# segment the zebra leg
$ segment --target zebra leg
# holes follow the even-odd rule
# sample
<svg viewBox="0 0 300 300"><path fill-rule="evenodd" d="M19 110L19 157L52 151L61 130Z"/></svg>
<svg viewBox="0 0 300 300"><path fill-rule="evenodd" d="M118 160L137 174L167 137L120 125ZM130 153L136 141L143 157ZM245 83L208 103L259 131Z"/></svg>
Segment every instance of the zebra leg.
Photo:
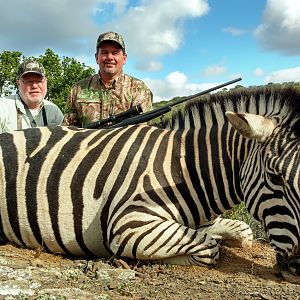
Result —
<svg viewBox="0 0 300 300"><path fill-rule="evenodd" d="M242 221L222 218L218 217L212 224L204 226L198 228L201 232L206 233L213 235L218 235L222 237L222 244L225 244L229 246L236 247L251 247L253 239L253 234L251 229L248 224Z"/></svg>
<svg viewBox="0 0 300 300"><path fill-rule="evenodd" d="M114 225L112 228L112 234L108 237L109 247L112 252L120 256L149 261L157 261L175 264L190 265L214 265L219 256L219 243L220 237L211 235L182 225L173 220L149 220L144 216L144 221L140 221L130 222L131 217L127 215L124 219L120 220L119 224L123 224L119 227ZM143 220L140 216L134 220Z"/></svg>

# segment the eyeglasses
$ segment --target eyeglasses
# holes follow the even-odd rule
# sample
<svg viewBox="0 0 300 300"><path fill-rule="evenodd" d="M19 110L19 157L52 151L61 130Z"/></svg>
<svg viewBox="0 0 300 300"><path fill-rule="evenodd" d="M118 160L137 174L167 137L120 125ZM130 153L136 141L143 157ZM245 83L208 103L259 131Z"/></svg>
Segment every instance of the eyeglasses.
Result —
<svg viewBox="0 0 300 300"><path fill-rule="evenodd" d="M37 84L40 88L45 82L45 78L41 79L35 80L22 80L23 84L29 86L34 86L32 85Z"/></svg>

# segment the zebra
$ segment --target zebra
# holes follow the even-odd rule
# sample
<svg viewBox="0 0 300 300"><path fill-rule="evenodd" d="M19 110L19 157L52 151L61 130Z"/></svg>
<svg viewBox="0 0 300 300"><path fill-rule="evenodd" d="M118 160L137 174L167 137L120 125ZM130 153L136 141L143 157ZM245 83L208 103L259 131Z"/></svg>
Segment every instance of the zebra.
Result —
<svg viewBox="0 0 300 300"><path fill-rule="evenodd" d="M214 180L218 187L215 191L222 195L228 189L227 184L232 171L239 171L239 183L230 182L235 185L234 191L239 199L243 200L250 214L257 220L261 222L276 253L277 266L285 277L299 283L299 278L293 279L286 271L300 276L300 173L300 159L300 89L292 85L288 85L245 89L241 88L230 92L219 93L203 97L190 102L185 106L184 110L173 115L171 120L161 122L160 126L173 130L181 128L190 129L201 128L207 136L200 140L205 142L201 150L208 154L208 161L212 164L209 168L213 169L213 160L220 163L218 167L224 169L225 156L229 155L233 159L231 169L224 175L217 171L212 172L210 178ZM226 124L225 115L228 120L231 124ZM224 199L232 199L230 195ZM222 181L217 177L223 177Z"/></svg>
<svg viewBox="0 0 300 300"><path fill-rule="evenodd" d="M222 219L221 214L243 201L250 213L264 225L272 245L276 251L279 268L299 275L300 258L299 247L300 231L299 174L299 93L296 89L289 87L277 89L237 90L219 95L211 95L208 100L195 102L176 115L168 128L159 128L142 124L113 129L94 130L60 126L35 128L0 134L0 234L3 239L31 249L43 247L46 251L68 255L79 255L107 257L113 254L134 259L160 261L179 264L214 265L219 257L219 244L222 239L234 240L244 246L250 246L253 237L250 227L241 221Z"/></svg>

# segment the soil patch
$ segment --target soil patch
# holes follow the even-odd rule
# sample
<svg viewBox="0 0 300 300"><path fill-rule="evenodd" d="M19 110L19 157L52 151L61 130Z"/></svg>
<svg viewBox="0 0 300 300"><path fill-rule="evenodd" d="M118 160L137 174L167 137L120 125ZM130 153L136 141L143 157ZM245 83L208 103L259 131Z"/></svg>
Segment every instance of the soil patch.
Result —
<svg viewBox="0 0 300 300"><path fill-rule="evenodd" d="M34 250L22 249L9 244L0 247L0 299L85 299L148 300L152 299L189 300L212 299L216 300L239 299L281 299L300 300L300 285L290 283L283 280L277 273L275 267L275 253L267 243L255 242L252 248L241 249L221 246L220 258L218 264L213 269L196 266L181 266L153 264L147 264L135 261L111 259L110 261L100 259L98 260L71 259L58 255L50 254Z"/></svg>

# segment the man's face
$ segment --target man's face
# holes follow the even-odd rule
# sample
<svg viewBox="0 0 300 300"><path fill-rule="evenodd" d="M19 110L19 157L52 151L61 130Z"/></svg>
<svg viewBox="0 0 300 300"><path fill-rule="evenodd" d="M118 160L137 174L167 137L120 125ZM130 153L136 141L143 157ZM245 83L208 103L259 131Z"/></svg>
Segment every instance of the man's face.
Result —
<svg viewBox="0 0 300 300"><path fill-rule="evenodd" d="M123 66L126 62L127 55L124 53L120 45L114 42L106 41L101 44L96 55L96 61L99 66L100 72L100 73L103 77L112 79L116 76L121 72L122 72Z"/></svg>
<svg viewBox="0 0 300 300"><path fill-rule="evenodd" d="M34 73L28 73L24 75L17 81L20 96L29 108L35 108L39 107L39 106L43 100L47 92L47 79L44 77L38 74Z"/></svg>

